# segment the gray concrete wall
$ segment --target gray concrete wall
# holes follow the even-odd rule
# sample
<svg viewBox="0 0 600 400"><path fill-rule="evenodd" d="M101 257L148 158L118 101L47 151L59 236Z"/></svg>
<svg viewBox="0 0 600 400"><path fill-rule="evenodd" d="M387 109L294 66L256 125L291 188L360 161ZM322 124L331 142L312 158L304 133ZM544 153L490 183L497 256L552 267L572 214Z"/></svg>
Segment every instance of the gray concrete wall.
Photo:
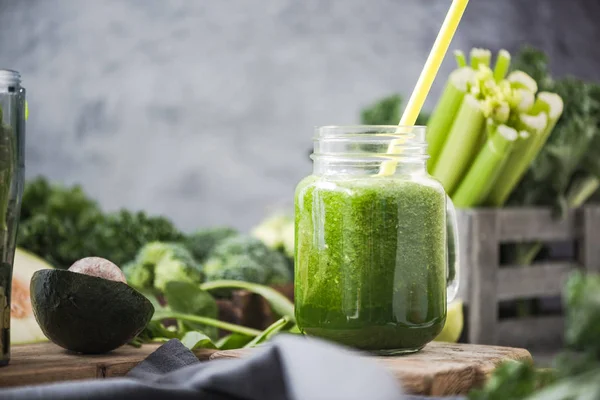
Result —
<svg viewBox="0 0 600 400"><path fill-rule="evenodd" d="M27 176L41 174L66 183L79 182L108 209L126 207L169 215L184 229L221 222L247 229L271 208L291 203L295 183L311 170L307 156L313 125L357 123L360 108L381 96L395 92L410 93L450 1L432 0L224 0L0 0L0 66L20 70L29 93L30 117L27 129ZM592 79L600 79L600 28L595 24L600 15L600 5L594 0L472 0L453 47L467 49L476 46L514 50L525 41L543 47L552 56L554 70L559 75L570 73ZM443 82L438 81L427 105L429 109ZM444 65L443 76L453 68L451 60Z"/></svg>

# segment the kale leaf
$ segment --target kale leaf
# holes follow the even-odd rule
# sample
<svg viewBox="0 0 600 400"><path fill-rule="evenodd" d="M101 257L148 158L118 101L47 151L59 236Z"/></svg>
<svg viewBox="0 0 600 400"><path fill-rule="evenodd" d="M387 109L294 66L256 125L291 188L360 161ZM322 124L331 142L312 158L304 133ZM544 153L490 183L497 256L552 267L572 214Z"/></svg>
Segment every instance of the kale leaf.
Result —
<svg viewBox="0 0 600 400"><path fill-rule="evenodd" d="M40 256L56 267L67 268L77 260L91 255L106 258L121 266L134 259L137 252L144 244L154 241L181 241L184 235L166 218L149 216L142 212L121 211L107 214L103 213L98 204L87 196L80 186L65 187L61 185L51 184L42 176L27 182L23 195L21 217L18 238L18 245Z"/></svg>

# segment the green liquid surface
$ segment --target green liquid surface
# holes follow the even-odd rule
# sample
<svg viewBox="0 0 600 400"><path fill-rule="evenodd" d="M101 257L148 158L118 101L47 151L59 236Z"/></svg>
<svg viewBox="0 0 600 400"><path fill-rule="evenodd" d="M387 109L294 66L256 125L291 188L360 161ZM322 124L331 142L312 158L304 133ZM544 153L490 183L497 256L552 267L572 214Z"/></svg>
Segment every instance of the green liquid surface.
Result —
<svg viewBox="0 0 600 400"><path fill-rule="evenodd" d="M385 352L418 350L435 338L442 328L446 317L446 236L445 193L437 182L424 179L420 181L392 178L361 177L357 178L336 178L309 176L298 185L296 192L296 253L295 290L296 316L299 327L305 333L364 350Z"/></svg>

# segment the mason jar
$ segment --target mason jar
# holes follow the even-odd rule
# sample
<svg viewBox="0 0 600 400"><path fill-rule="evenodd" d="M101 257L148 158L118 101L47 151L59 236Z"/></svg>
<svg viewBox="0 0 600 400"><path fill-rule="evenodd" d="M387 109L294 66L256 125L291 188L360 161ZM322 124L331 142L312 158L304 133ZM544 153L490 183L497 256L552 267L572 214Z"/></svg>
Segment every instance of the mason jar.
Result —
<svg viewBox="0 0 600 400"><path fill-rule="evenodd" d="M25 124L25 89L21 86L20 73L10 70L0 70L0 365L5 365L9 362L10 354L10 323L11 301L11 285L16 236L20 210L21 199L24 183L24 146Z"/></svg>
<svg viewBox="0 0 600 400"><path fill-rule="evenodd" d="M359 349L385 355L414 352L421 349L441 332L445 322L448 303L455 297L458 287L456 216L452 205L441 184L429 175L426 168L427 153L424 127L372 126L326 126L317 129L312 157L313 173L298 184L295 195L295 225L296 243L295 266L295 312L299 328L305 334L319 337Z"/></svg>

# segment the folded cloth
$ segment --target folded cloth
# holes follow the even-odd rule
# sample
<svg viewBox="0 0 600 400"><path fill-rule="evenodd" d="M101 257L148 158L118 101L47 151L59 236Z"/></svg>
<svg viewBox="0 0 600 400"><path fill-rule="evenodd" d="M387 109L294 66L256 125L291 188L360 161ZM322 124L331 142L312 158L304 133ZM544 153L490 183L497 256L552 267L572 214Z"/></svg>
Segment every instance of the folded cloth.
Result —
<svg viewBox="0 0 600 400"><path fill-rule="evenodd" d="M314 339L307 339L291 335L280 335L247 358L199 362L195 356L177 340L167 342L129 372L125 378L77 381L4 390L0 390L0 399L28 400L33 399L87 399L91 400L116 399L155 399L182 400L186 399L219 400L391 400L427 399L423 397L404 397L395 378L380 365L343 348Z"/></svg>

